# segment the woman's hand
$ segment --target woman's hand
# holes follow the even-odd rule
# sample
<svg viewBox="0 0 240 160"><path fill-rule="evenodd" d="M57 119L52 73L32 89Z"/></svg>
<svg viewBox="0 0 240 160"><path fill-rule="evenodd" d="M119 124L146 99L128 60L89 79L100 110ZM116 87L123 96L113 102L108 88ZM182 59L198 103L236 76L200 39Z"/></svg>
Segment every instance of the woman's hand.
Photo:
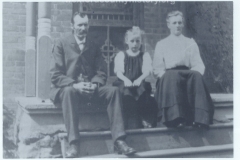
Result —
<svg viewBox="0 0 240 160"><path fill-rule="evenodd" d="M133 85L133 83L127 78L125 79L124 80L124 86L127 87L132 87Z"/></svg>
<svg viewBox="0 0 240 160"><path fill-rule="evenodd" d="M142 80L143 79L139 78L137 79L133 82L133 86L140 86L141 82L142 84Z"/></svg>

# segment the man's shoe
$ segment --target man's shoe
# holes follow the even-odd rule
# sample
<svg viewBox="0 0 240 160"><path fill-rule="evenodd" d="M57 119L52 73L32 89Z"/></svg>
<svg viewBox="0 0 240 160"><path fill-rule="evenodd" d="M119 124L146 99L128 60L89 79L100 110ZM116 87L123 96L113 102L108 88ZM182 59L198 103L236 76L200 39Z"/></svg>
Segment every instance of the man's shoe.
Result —
<svg viewBox="0 0 240 160"><path fill-rule="evenodd" d="M66 158L74 158L78 157L78 153L79 149L78 143L73 143L71 144L70 145L70 146L68 150L66 152Z"/></svg>
<svg viewBox="0 0 240 160"><path fill-rule="evenodd" d="M136 151L136 150L128 146L125 141L121 140L116 140L114 145L114 149L118 154L131 155L137 152Z"/></svg>
<svg viewBox="0 0 240 160"><path fill-rule="evenodd" d="M184 123L179 123L176 127L177 129L181 129L185 128L186 124Z"/></svg>

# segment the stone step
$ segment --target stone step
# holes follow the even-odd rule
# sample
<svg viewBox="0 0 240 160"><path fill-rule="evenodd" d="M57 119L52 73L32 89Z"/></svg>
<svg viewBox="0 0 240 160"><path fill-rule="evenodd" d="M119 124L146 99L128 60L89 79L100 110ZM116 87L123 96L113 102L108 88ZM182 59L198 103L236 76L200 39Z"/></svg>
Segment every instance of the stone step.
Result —
<svg viewBox="0 0 240 160"><path fill-rule="evenodd" d="M187 127L181 130L177 129L162 128L140 129L127 130L128 137L126 140L129 145L135 148L138 152L142 152L151 153L148 151L161 150L167 150L179 148L192 148L204 146L222 145L229 144L233 144L233 123L216 124L211 125L209 130L198 130L191 127ZM113 154L113 145L110 131L102 131L100 132L80 132L80 136L81 140L80 145L80 157L93 156L100 155ZM65 152L69 145L67 141L67 133L59 133L58 135L60 140L63 157L65 157Z"/></svg>
<svg viewBox="0 0 240 160"><path fill-rule="evenodd" d="M43 100L39 98L35 97L20 97L16 98L16 100L17 102L24 111L29 114L61 114L62 112L61 108L59 108L53 105L52 101L48 99ZM217 109L220 108L226 108L233 107L233 94L211 94L211 97L213 101L214 105ZM99 112L104 111L106 110L101 110L100 106L95 106L94 104L91 106L83 106L86 108L83 108L82 112ZM95 109L93 108L96 107Z"/></svg>
<svg viewBox="0 0 240 160"><path fill-rule="evenodd" d="M56 126L64 130L65 128L63 121L62 111L61 108L56 108L50 100L41 100L37 98L31 97L26 97L24 98L18 98L18 103L23 113L23 121L28 122L30 126L32 121L34 126L38 126L38 128L43 128L44 131L47 127L51 129L51 127L56 128ZM79 130L84 131L109 130L109 122L105 107L96 106L91 106L84 106L82 111L79 114ZM233 94L211 94L215 107L214 119L214 123L220 123L228 121L233 119ZM132 128L137 128L133 125L128 125ZM157 125L161 128L161 123Z"/></svg>
<svg viewBox="0 0 240 160"><path fill-rule="evenodd" d="M211 146L195 147L189 148L191 147L185 148L170 149L162 150L157 150L149 151L139 152L132 156L129 156L131 158L233 158L233 144L227 144L225 145L215 145ZM85 158L127 158L129 157L124 155L112 154L105 154L107 155L103 155L84 157Z"/></svg>
<svg viewBox="0 0 240 160"><path fill-rule="evenodd" d="M58 138L58 133L66 132L66 130L63 119L62 112L61 108L56 108L50 100L42 100L35 97L26 97L22 98L17 98L18 108L15 121L14 132L15 142L18 146L18 151L19 157L23 158L40 157L49 157L46 155L50 155L54 157L61 155L61 147ZM87 110L85 110L79 113L80 120L79 121L79 131L96 131L109 130L109 122L108 117L105 110L97 109L92 106L87 106ZM233 120L233 94L212 94L213 101L216 106L214 117L214 124L224 124L228 122ZM158 127L163 127L160 122Z"/></svg>

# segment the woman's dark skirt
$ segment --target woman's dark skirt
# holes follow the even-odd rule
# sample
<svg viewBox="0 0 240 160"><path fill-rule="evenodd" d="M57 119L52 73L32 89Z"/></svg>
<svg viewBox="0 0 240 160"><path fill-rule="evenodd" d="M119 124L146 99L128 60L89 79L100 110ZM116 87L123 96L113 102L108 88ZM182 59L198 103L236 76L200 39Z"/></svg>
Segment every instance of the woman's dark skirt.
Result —
<svg viewBox="0 0 240 160"><path fill-rule="evenodd" d="M178 118L185 120L187 124L191 125L193 121L199 123L209 126L208 125L213 123L213 119L214 107L209 93L207 89L202 76L199 72L190 70L182 69L170 69L172 70L167 70L163 76L157 80L155 98L158 104L159 111L158 116L162 116L162 122L166 125L170 123Z"/></svg>
<svg viewBox="0 0 240 160"><path fill-rule="evenodd" d="M155 100L151 95L152 88L150 83L148 82L143 81L140 86L136 87L125 87L123 81L119 80L118 80L113 83L113 86L118 86L123 96L123 110L125 122L125 127L129 129L130 128L139 128L143 127L141 121L144 120L151 124L153 125L151 126L156 126L157 124L157 115L158 111L157 104ZM135 122L134 127L130 125L133 125L128 121L132 121L134 118Z"/></svg>

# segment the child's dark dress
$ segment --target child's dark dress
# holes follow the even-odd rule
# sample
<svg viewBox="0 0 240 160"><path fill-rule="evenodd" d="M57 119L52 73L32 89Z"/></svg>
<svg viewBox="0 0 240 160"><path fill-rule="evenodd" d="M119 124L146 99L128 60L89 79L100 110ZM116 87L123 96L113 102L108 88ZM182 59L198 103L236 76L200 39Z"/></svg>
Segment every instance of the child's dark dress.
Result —
<svg viewBox="0 0 240 160"><path fill-rule="evenodd" d="M157 105L153 97L150 96L152 90L151 85L150 83L143 80L140 86L129 87L125 87L123 81L119 79L113 83L114 86L118 86L120 89L123 95L123 107L124 113L126 116L126 121L129 117L133 117L136 116L139 122L139 128L141 125L141 119L142 119L152 124L152 125L156 125L157 109ZM140 52L137 56L129 56L125 51L124 54L125 55L124 62L124 76L126 77L133 82L140 77L143 73L142 74L143 56L144 52ZM129 128L128 126L126 123L126 127Z"/></svg>

